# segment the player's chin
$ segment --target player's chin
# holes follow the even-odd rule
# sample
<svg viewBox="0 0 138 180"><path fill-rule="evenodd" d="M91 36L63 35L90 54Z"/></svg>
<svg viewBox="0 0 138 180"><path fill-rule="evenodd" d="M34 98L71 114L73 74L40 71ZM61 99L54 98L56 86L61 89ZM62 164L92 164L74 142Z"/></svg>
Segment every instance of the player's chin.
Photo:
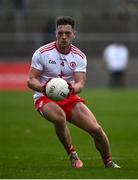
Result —
<svg viewBox="0 0 138 180"><path fill-rule="evenodd" d="M71 44L70 43L66 41L62 41L64 42L61 42L61 46L63 47L67 47Z"/></svg>

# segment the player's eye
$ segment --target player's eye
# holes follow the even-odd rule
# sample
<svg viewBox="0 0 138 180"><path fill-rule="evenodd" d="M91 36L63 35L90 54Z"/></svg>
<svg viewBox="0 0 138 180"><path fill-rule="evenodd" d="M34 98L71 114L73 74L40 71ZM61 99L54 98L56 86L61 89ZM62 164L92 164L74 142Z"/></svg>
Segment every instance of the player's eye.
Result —
<svg viewBox="0 0 138 180"><path fill-rule="evenodd" d="M72 32L65 32L65 33L68 37L71 33Z"/></svg>
<svg viewBox="0 0 138 180"><path fill-rule="evenodd" d="M61 36L64 34L62 32L58 32L58 35Z"/></svg>
<svg viewBox="0 0 138 180"><path fill-rule="evenodd" d="M64 32L60 32L59 30L58 35L59 36L64 36L62 35L70 36L71 32L68 31Z"/></svg>

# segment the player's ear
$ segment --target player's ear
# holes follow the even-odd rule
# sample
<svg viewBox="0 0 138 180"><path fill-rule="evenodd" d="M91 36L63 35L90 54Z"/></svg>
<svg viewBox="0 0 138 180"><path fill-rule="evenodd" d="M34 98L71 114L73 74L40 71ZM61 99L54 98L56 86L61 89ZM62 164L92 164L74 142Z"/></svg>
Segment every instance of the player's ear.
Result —
<svg viewBox="0 0 138 180"><path fill-rule="evenodd" d="M57 38L57 31L56 29L55 34L56 40Z"/></svg>
<svg viewBox="0 0 138 180"><path fill-rule="evenodd" d="M77 33L75 29L73 32L74 36L74 40L76 37L76 33Z"/></svg>

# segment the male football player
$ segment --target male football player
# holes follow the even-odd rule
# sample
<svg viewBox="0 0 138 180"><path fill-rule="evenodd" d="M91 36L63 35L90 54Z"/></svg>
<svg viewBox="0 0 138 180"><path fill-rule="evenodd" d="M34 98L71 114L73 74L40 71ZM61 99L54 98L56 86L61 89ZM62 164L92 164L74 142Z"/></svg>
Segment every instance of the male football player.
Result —
<svg viewBox="0 0 138 180"><path fill-rule="evenodd" d="M76 168L80 168L83 166L83 162L80 159L72 143L70 132L67 125L67 121L82 129L88 133L94 140L96 148L99 152L104 163L105 167L114 168L119 168L119 166L112 161L108 138L102 128L97 122L96 118L86 105L84 99L80 98L78 95L82 90L84 86L86 78L86 68L87 62L85 54L76 47L72 43L76 36L75 29L75 23L73 17L64 16L62 17L58 17L56 21L56 41L45 45L36 50L32 58L32 62L29 73L27 83L29 88L35 91L34 97L35 107L42 116L54 124L55 132L57 136L63 145L65 149L69 156L71 163L72 167ZM70 91L69 97L62 101L57 102L49 99L45 93L46 84L48 80L55 77L59 77L63 78L68 82Z"/></svg>

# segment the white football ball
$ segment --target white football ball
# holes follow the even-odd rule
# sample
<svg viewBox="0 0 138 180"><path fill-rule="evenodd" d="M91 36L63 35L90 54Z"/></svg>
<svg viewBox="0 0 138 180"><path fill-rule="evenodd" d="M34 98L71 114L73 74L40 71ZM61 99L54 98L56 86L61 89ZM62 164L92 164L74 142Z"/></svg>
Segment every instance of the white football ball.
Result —
<svg viewBox="0 0 138 180"><path fill-rule="evenodd" d="M69 86L65 80L61 78L54 78L52 79L47 83L45 91L46 91L47 96L51 99L55 101L61 101L65 99L66 98L67 98L69 92L69 88L68 88Z"/></svg>

